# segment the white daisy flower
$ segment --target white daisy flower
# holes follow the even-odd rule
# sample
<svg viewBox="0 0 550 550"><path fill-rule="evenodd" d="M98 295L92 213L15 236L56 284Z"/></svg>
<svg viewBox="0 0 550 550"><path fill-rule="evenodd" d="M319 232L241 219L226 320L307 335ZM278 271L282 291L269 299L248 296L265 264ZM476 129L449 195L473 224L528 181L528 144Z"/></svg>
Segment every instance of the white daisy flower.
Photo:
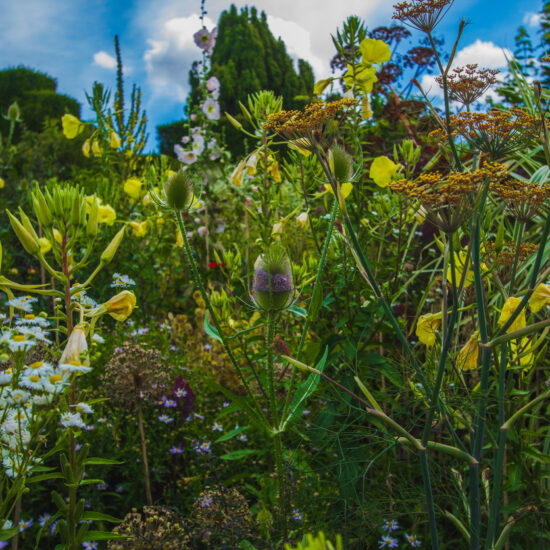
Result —
<svg viewBox="0 0 550 550"><path fill-rule="evenodd" d="M84 428L85 424L82 419L79 413L69 413L69 412L61 415L60 421L63 426L68 428L69 427Z"/></svg>
<svg viewBox="0 0 550 550"><path fill-rule="evenodd" d="M28 313L32 313L32 304L38 301L37 297L26 296L22 296L24 297L14 298L8 301L8 305L14 308L22 310Z"/></svg>
<svg viewBox="0 0 550 550"><path fill-rule="evenodd" d="M75 408L79 413L86 414L91 414L94 412L91 406L86 403L82 402L77 404L76 404Z"/></svg>

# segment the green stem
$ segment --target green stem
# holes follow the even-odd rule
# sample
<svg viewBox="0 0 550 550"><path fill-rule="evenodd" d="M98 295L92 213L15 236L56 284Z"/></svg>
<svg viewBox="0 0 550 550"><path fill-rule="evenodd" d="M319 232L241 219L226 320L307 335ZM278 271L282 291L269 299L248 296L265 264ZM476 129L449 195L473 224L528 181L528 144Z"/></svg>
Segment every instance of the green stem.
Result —
<svg viewBox="0 0 550 550"><path fill-rule="evenodd" d="M316 303L317 295L320 290L320 282L326 261L328 251L332 235L335 220L339 209L337 196L334 200L326 236L318 266L316 276L314 282L310 304L310 309L312 304ZM301 334L298 347L296 354L296 358L300 360L301 355L311 320L311 318L308 311ZM296 372L296 368L293 364L289 388L285 400L281 414L281 419L285 418L286 412L290 403L291 391L295 382Z"/></svg>
<svg viewBox="0 0 550 550"><path fill-rule="evenodd" d="M270 424L256 398L252 392L248 383L230 347L219 322L218 317L213 309L208 295L202 279L199 272L197 264L193 256L192 250L187 236L187 232L183 218L180 211L174 211L179 228L182 235L186 256L191 267L194 279L205 302L211 319L220 337L223 346L247 393L252 399L257 412L266 427Z"/></svg>
<svg viewBox="0 0 550 550"><path fill-rule="evenodd" d="M513 266L511 276L509 288L509 295L513 297L514 286L517 269L518 265L521 246L525 224L522 222L520 222L516 243L516 247Z"/></svg>

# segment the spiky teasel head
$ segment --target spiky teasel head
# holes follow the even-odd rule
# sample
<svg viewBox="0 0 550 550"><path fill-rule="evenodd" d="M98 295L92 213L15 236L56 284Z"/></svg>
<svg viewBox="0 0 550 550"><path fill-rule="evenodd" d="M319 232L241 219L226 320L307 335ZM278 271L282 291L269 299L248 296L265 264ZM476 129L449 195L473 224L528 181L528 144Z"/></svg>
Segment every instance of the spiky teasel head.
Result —
<svg viewBox="0 0 550 550"><path fill-rule="evenodd" d="M351 156L341 147L337 143L329 150L329 166L334 176L338 182L343 183L350 181L353 169Z"/></svg>
<svg viewBox="0 0 550 550"><path fill-rule="evenodd" d="M190 207L193 200L193 185L188 175L184 172L180 170L169 177L164 186L164 196L166 205L175 210L181 211L186 210Z"/></svg>
<svg viewBox="0 0 550 550"><path fill-rule="evenodd" d="M256 261L254 267L253 289L252 298L256 306L261 310L267 312L271 312L283 310L291 304L294 293L294 285L290 260L284 248L280 244L276 243L271 245L265 253L260 255Z"/></svg>

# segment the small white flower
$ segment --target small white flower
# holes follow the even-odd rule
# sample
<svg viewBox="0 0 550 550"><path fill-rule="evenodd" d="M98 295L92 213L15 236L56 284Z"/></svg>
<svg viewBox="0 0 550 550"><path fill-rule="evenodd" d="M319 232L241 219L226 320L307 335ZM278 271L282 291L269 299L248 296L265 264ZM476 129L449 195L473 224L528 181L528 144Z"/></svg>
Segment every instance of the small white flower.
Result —
<svg viewBox="0 0 550 550"><path fill-rule="evenodd" d="M22 296L24 297L14 298L8 301L8 305L14 308L22 310L28 313L32 313L32 304L36 302L39 298L28 296Z"/></svg>
<svg viewBox="0 0 550 550"><path fill-rule="evenodd" d="M91 406L86 403L82 402L80 403L79 403L75 406L77 411L80 413L85 414L91 414L94 412Z"/></svg>
<svg viewBox="0 0 550 550"><path fill-rule="evenodd" d="M63 426L69 428L69 427L84 428L85 424L82 419L79 412L75 413L65 413L61 415L60 421Z"/></svg>
<svg viewBox="0 0 550 550"><path fill-rule="evenodd" d="M105 343L105 339L97 333L94 333L91 338L91 340L92 340L100 344L101 344Z"/></svg>

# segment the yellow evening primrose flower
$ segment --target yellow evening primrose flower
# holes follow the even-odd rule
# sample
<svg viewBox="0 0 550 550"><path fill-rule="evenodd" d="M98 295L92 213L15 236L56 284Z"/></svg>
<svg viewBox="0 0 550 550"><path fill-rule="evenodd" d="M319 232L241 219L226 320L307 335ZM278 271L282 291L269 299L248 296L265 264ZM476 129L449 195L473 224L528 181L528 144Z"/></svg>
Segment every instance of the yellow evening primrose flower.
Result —
<svg viewBox="0 0 550 550"><path fill-rule="evenodd" d="M379 156L374 159L371 165L369 175L379 187L386 187L395 177L399 169L399 165L395 163L385 156Z"/></svg>
<svg viewBox="0 0 550 550"><path fill-rule="evenodd" d="M3 189L5 187L5 183L4 179L0 178L0 189Z"/></svg>
<svg viewBox="0 0 550 550"><path fill-rule="evenodd" d="M257 171L257 165L258 159L257 155L254 153L248 157L246 164L246 171L247 175L251 177L255 175Z"/></svg>
<svg viewBox="0 0 550 550"><path fill-rule="evenodd" d="M470 337L466 343L459 352L457 358L457 363L460 368L465 371L468 370L472 370L476 369L478 365L479 349L479 332L475 331Z"/></svg>
<svg viewBox="0 0 550 550"><path fill-rule="evenodd" d="M365 94L372 92L374 84L378 80L376 76L376 68L364 65L355 65L355 85L358 90ZM344 77L344 81L347 88L350 89L353 87L354 79L354 69L353 65L348 64L348 69Z"/></svg>
<svg viewBox="0 0 550 550"><path fill-rule="evenodd" d="M343 198L346 199L351 193L353 189L353 184L350 182L346 182L342 184L341 183L340 190ZM327 184L326 189L328 193L334 195L334 190L333 192L332 186L328 185Z"/></svg>
<svg viewBox="0 0 550 550"><path fill-rule="evenodd" d="M183 242L183 237L181 231L178 230L177 234L176 245L176 246L183 247L184 241Z"/></svg>
<svg viewBox="0 0 550 550"><path fill-rule="evenodd" d="M304 213L299 214L296 219L296 223L299 228L302 228L306 226L308 220L308 216L307 212L302 212Z"/></svg>
<svg viewBox="0 0 550 550"><path fill-rule="evenodd" d="M101 154L101 148L99 144L95 139L92 143L92 145L91 149L94 156L100 156Z"/></svg>
<svg viewBox="0 0 550 550"><path fill-rule="evenodd" d="M429 347L434 346L436 339L436 334L441 324L442 315L440 312L435 314L425 314L420 316L417 322L416 330L415 332L420 342Z"/></svg>
<svg viewBox="0 0 550 550"><path fill-rule="evenodd" d="M112 316L116 321L122 322L126 320L131 314L136 305L136 296L130 291L124 290L104 303L103 305L106 309L108 314Z"/></svg>
<svg viewBox="0 0 550 550"><path fill-rule="evenodd" d="M52 244L48 238L42 237L43 238L39 238L40 252L43 256L44 255L51 250L52 246Z"/></svg>
<svg viewBox="0 0 550 550"><path fill-rule="evenodd" d="M529 304L532 312L535 313L539 312L543 307L550 304L550 285L540 283L531 296L529 300Z"/></svg>
<svg viewBox="0 0 550 550"><path fill-rule="evenodd" d="M455 262L455 275L457 287L459 285L462 277L467 257L467 252L464 250L454 254ZM474 271L471 269L472 265L471 258L468 262L468 267L465 279L464 287L470 286L474 281ZM452 273L449 265L446 276L449 283L452 279Z"/></svg>
<svg viewBox="0 0 550 550"><path fill-rule="evenodd" d="M498 321L498 325L502 326L506 323L522 300L518 297L509 297L504 304ZM524 308L508 329L507 333L513 332L521 329L526 326L526 319L525 310Z"/></svg>
<svg viewBox="0 0 550 550"><path fill-rule="evenodd" d="M390 60L391 56L390 46L381 40L367 38L362 41L359 46L363 63L375 64L379 64Z"/></svg>
<svg viewBox="0 0 550 550"><path fill-rule="evenodd" d="M83 144L82 145L82 152L85 157L89 158L90 156L91 145L89 140L85 140Z"/></svg>
<svg viewBox="0 0 550 550"><path fill-rule="evenodd" d="M281 175L280 175L278 163L271 157L268 158L272 161L268 167L268 173L270 174L274 181L278 183L282 181Z"/></svg>
<svg viewBox="0 0 550 550"><path fill-rule="evenodd" d="M139 237L144 237L146 234L148 225L148 221L146 220L142 222L141 223L132 221L128 223L132 228L134 236Z"/></svg>
<svg viewBox="0 0 550 550"><path fill-rule="evenodd" d="M110 133L109 143L111 148L116 149L118 149L121 145L121 140L117 133L116 132L112 130Z"/></svg>
<svg viewBox="0 0 550 550"><path fill-rule="evenodd" d="M110 226L112 226L116 219L116 213L114 209L109 205L104 205L100 204L98 208L98 223L105 223Z"/></svg>
<svg viewBox="0 0 550 550"><path fill-rule="evenodd" d="M370 100L368 96L366 96L362 99L361 106L361 117L365 120L370 118L373 114L371 107Z"/></svg>
<svg viewBox="0 0 550 550"><path fill-rule="evenodd" d="M245 166L245 163L243 159L237 166L236 166L231 176L231 183L235 186L240 187L242 186Z"/></svg>
<svg viewBox="0 0 550 550"><path fill-rule="evenodd" d="M135 200L139 199L142 193L143 181L136 177L130 177L125 181L123 189L125 193Z"/></svg>
<svg viewBox="0 0 550 550"><path fill-rule="evenodd" d="M79 133L81 129L82 124L80 120L76 117L70 114L66 114L62 116L63 135L68 139L74 139Z"/></svg>

